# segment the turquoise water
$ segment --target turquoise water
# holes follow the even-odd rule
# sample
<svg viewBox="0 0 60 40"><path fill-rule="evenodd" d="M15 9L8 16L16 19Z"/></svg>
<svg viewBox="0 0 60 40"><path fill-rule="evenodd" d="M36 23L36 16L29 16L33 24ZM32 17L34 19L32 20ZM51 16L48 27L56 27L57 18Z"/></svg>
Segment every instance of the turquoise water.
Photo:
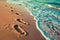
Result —
<svg viewBox="0 0 60 40"><path fill-rule="evenodd" d="M32 14L35 18L38 30L43 32L41 32L47 40L60 40L60 10L55 10L57 9L60 8L60 0L56 1L58 0L39 0L41 1L37 0L24 0L26 1L22 0L18 1L19 0L11 0L7 2L9 2L11 1L11 3L21 4L27 7ZM52 5L53 7L54 8L45 7L49 5ZM45 5L46 4L48 5ZM55 8L56 8L56 9L55 9Z"/></svg>

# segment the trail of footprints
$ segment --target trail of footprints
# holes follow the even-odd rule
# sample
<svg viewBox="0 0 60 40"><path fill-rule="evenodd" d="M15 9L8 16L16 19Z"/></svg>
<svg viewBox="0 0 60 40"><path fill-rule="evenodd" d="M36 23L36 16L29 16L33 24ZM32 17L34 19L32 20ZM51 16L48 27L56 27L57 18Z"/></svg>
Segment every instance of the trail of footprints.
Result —
<svg viewBox="0 0 60 40"><path fill-rule="evenodd" d="M21 27L23 26L19 26L17 23L16 25L15 23L14 28L18 33L20 33L21 36L26 36L27 34L27 32ZM25 25L28 25L28 22L23 21L25 20L20 19L16 19L16 21L21 23ZM19 16L22 15L16 12L15 14ZM11 11L13 12L15 10L12 9Z"/></svg>
<svg viewBox="0 0 60 40"><path fill-rule="evenodd" d="M14 24L13 29L14 27L14 31L15 29L20 35L18 36L22 35L20 36L27 36L27 32L22 28L23 27L17 24ZM29 23L19 18L17 18L16 21L25 25L29 25ZM20 14L17 12L14 13L14 11L13 7L9 7L12 9L10 10L14 15L15 13L17 17L17 15L20 16L23 14ZM8 7L8 5L5 5L5 7Z"/></svg>

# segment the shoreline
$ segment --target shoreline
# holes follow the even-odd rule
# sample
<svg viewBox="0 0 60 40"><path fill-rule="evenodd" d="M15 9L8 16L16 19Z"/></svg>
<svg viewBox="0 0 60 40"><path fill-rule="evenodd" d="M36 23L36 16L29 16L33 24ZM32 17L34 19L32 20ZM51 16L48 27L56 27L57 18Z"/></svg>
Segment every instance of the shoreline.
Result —
<svg viewBox="0 0 60 40"><path fill-rule="evenodd" d="M32 14L29 14L33 16L35 21L36 21L36 27L37 29L42 35L46 40L51 40L45 36L41 29L39 29L37 22L37 21L30 11L27 9L29 8L27 8L23 5L28 12Z"/></svg>
<svg viewBox="0 0 60 40"><path fill-rule="evenodd" d="M3 14L1 14L1 16L0 17L2 17L0 23L1 23L1 26L2 28L1 28L1 32L0 34L2 37L0 37L1 40L3 39L4 36L4 40L8 40L9 38L10 40L16 40L17 37L17 40L19 39L19 40L47 40L42 36L42 34L37 30L37 28L36 28L36 23L35 23L36 21L34 20L34 17L32 15L31 16L27 9L23 5L15 5L15 4L10 4L11 3L1 2L1 5L0 6L1 6L1 9L0 10L1 10L1 13L3 13ZM21 36L21 35L19 35L19 32L16 31L14 28L14 26L16 24L22 27L28 33L27 36L23 36L21 38L17 36ZM29 25L26 25L22 23L17 21L17 19L22 19L24 21L30 24ZM6 22L7 24L6 26L4 26ZM3 36L2 33L4 34ZM11 10L13 10L12 12ZM18 13L18 15L16 13ZM4 30L2 31L2 29ZM7 34L9 34L9 36ZM14 35L12 35L13 33ZM4 15L4 18L3 15ZM3 12L2 11L3 10ZM9 32L9 31L11 31ZM4 32L6 32L4 33ZM6 35L6 37L5 36ZM2 4L3 4L3 5ZM21 14L21 15L20 15ZM3 19L4 19L4 20ZM3 25L2 24L3 24ZM7 28L6 28L7 27Z"/></svg>

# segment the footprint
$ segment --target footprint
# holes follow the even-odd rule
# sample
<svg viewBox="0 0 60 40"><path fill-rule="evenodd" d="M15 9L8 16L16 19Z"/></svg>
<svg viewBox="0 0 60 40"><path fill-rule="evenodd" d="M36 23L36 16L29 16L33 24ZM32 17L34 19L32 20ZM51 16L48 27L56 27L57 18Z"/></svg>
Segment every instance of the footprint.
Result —
<svg viewBox="0 0 60 40"><path fill-rule="evenodd" d="M27 34L26 30L25 32L24 30L21 26L15 25L14 24L14 29L19 33L20 33L21 36L26 36Z"/></svg>
<svg viewBox="0 0 60 40"><path fill-rule="evenodd" d="M22 23L26 25L28 25L28 23L21 19L17 19L17 21Z"/></svg>

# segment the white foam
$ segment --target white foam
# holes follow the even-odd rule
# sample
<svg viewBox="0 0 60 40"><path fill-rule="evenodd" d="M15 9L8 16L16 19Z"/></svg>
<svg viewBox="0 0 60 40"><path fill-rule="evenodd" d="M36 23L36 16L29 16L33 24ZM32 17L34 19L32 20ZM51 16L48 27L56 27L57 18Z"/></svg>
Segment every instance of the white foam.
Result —
<svg viewBox="0 0 60 40"><path fill-rule="evenodd" d="M41 29L40 30L37 24L37 21L34 16L34 20L36 20L36 26L37 28L46 39L47 40L51 40L49 38L45 36ZM27 9L29 8L27 8L23 5L28 12L32 14L29 14L33 16L32 13Z"/></svg>
<svg viewBox="0 0 60 40"><path fill-rule="evenodd" d="M45 38L47 40L51 40L49 38L45 36L41 29L40 30L37 24L37 21L34 16L34 20L36 20L36 26L37 28ZM7 3L18 4L22 4L22 2L20 3L21 2L17 2L7 1ZM30 14L31 15L33 16L32 13L28 10L29 9L24 6L26 5L23 5L25 8Z"/></svg>

